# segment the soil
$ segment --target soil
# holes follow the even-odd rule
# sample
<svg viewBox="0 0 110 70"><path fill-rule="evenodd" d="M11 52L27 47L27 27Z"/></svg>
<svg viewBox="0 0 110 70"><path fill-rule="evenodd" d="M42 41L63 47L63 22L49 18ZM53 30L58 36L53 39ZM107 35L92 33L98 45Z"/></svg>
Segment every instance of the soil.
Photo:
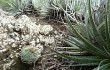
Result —
<svg viewBox="0 0 110 70"><path fill-rule="evenodd" d="M91 70L96 66L91 67L93 66L86 66L88 67L83 66L79 66L75 67L70 65L75 63L73 62L72 62L61 57L59 57L51 51L49 51L42 54L45 56L41 58L43 59L39 62L35 64L37 65L31 70ZM54 29L58 32L58 35L62 35L64 38L68 36L70 34L67 29L66 25L62 22L58 20L51 19L42 17L38 17L34 18L31 18L32 20L38 22L35 24L48 25L52 25ZM56 46L61 47L59 46L66 47L70 45L65 44L61 39L57 39L57 41Z"/></svg>
<svg viewBox="0 0 110 70"><path fill-rule="evenodd" d="M72 66L70 65L75 64L74 62L63 58L58 56L52 51L51 51L47 46L42 54L42 57L40 58L39 59L36 63L32 64L28 64L22 63L21 59L19 57L16 62L17 62L15 66L11 66L11 70L92 70L94 67L95 66L91 67L85 67L81 66L81 67ZM58 47L71 47L65 43L62 39L66 38L69 34L70 36L70 34L67 29L67 26L61 21L57 19L52 19L43 17L29 16L30 17L32 21L36 23L36 25L51 25L54 29L56 31L55 35L56 34L57 37L58 35L58 39L56 36L55 41L56 41L55 44L53 44L52 48L56 50L56 51L60 50L55 48Z"/></svg>

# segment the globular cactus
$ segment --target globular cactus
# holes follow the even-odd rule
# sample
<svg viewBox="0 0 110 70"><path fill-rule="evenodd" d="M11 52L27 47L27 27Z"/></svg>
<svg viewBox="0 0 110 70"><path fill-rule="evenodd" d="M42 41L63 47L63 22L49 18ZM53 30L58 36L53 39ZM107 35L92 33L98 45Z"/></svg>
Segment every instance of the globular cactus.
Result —
<svg viewBox="0 0 110 70"><path fill-rule="evenodd" d="M43 46L39 44L40 45L34 46L26 46L23 48L22 49L20 55L22 62L27 63L29 64L34 63L41 57L41 53L43 50Z"/></svg>

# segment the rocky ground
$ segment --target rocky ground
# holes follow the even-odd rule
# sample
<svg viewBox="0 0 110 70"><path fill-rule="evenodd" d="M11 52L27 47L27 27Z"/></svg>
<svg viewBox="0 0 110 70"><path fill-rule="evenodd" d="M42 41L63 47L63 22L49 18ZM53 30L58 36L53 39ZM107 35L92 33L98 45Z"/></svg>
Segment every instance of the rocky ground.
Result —
<svg viewBox="0 0 110 70"><path fill-rule="evenodd" d="M66 29L64 25L60 24L60 22L51 22L51 20L44 19L43 17L29 17L25 15L22 15L17 18L10 16L8 12L4 12L3 10L0 10L0 70L47 70L56 69L58 70L61 64L58 59L56 59L57 56L52 52L51 51L49 48L53 48L57 46L57 45L61 45L61 41L60 41L64 36L65 32L66 34ZM56 42L57 40L57 44Z"/></svg>
<svg viewBox="0 0 110 70"><path fill-rule="evenodd" d="M70 34L67 30L67 29L66 25L62 22L54 19L51 19L43 17L35 17L31 15L32 16L22 15L21 15L17 18L14 17L9 15L9 13L4 11L0 9L0 70L74 70L92 70L93 67L77 67L71 66L76 63L74 61L70 61L66 59L59 57L52 51L50 50L52 49L58 51L64 51L66 54L68 50L71 53L69 50L72 50L73 52L73 48L63 42L62 40ZM66 48L70 47L69 48L69 49Z"/></svg>

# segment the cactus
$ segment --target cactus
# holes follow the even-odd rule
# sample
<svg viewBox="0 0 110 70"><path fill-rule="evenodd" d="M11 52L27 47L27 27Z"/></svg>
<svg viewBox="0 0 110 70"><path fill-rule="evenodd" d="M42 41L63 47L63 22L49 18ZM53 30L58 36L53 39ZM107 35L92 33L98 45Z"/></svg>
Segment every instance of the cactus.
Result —
<svg viewBox="0 0 110 70"><path fill-rule="evenodd" d="M43 46L39 45L35 46L27 46L23 48L22 49L20 55L22 62L27 63L29 64L34 63L38 60L41 55L42 49L43 51Z"/></svg>

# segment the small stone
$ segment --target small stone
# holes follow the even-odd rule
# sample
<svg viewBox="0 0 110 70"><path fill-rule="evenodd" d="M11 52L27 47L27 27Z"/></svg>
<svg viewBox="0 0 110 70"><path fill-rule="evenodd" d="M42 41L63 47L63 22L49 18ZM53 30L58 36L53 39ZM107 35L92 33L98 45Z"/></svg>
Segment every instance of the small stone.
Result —
<svg viewBox="0 0 110 70"><path fill-rule="evenodd" d="M10 56L11 60L13 57L13 55L11 53Z"/></svg>
<svg viewBox="0 0 110 70"><path fill-rule="evenodd" d="M6 61L6 59L3 59L3 61Z"/></svg>
<svg viewBox="0 0 110 70"><path fill-rule="evenodd" d="M4 50L0 50L1 53L3 53L7 51L9 49L2 49Z"/></svg>
<svg viewBox="0 0 110 70"><path fill-rule="evenodd" d="M55 58L59 56L55 55L54 55Z"/></svg>
<svg viewBox="0 0 110 70"><path fill-rule="evenodd" d="M16 53L16 51L13 52Z"/></svg>
<svg viewBox="0 0 110 70"><path fill-rule="evenodd" d="M13 48L16 48L17 46L14 42L12 45Z"/></svg>
<svg viewBox="0 0 110 70"><path fill-rule="evenodd" d="M53 32L53 27L50 25L42 25L40 29L40 33L46 35L48 35L52 30Z"/></svg>
<svg viewBox="0 0 110 70"><path fill-rule="evenodd" d="M19 51L20 50L23 48L19 47Z"/></svg>

